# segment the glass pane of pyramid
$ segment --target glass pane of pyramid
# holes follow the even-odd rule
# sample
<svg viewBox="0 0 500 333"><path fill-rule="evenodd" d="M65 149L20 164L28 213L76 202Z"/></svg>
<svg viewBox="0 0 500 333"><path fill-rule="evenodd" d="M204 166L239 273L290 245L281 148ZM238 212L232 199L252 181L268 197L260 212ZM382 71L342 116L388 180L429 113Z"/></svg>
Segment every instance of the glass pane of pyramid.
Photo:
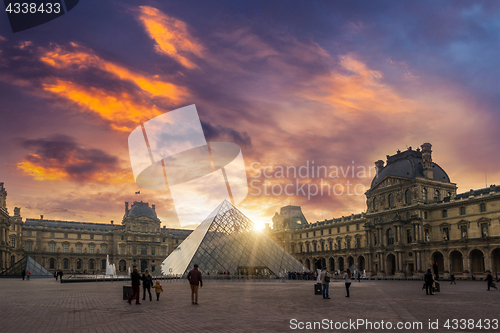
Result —
<svg viewBox="0 0 500 333"><path fill-rule="evenodd" d="M266 234L254 231L254 223L228 202L224 200L200 225L171 255L164 260L159 269L155 270L156 275L168 275L185 276L194 265L198 263L200 272L207 275L216 275L226 273L233 275L241 274L252 275L285 276L287 272L302 272L308 269L287 252Z"/></svg>
<svg viewBox="0 0 500 333"><path fill-rule="evenodd" d="M0 274L1 277L20 277L23 270L26 272L31 271L31 277L53 277L53 274L40 264L31 257L27 256L20 260L12 266Z"/></svg>

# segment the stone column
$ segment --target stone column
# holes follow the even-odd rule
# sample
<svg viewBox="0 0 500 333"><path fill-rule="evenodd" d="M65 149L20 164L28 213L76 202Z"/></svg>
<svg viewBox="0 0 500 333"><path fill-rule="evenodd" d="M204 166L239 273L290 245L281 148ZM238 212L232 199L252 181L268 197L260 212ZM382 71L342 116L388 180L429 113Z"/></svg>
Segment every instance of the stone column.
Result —
<svg viewBox="0 0 500 333"><path fill-rule="evenodd" d="M400 252L398 253L399 255L398 267L399 265L398 270L398 271L402 271L403 267L403 252Z"/></svg>
<svg viewBox="0 0 500 333"><path fill-rule="evenodd" d="M484 260L485 270L491 270L489 271L494 272L494 267L492 267L491 261L491 257L489 252L488 249L485 249L484 252L485 253Z"/></svg>

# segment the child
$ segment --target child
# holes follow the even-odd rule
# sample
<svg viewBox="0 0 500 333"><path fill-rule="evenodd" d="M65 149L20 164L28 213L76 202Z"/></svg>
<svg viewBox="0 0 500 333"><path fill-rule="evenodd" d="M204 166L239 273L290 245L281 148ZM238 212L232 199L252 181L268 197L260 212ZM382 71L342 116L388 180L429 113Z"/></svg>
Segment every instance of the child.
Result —
<svg viewBox="0 0 500 333"><path fill-rule="evenodd" d="M159 280L157 280L155 285L153 285L153 287L155 290L157 298L157 301L159 301L159 297L161 292L163 292L163 289L161 285Z"/></svg>

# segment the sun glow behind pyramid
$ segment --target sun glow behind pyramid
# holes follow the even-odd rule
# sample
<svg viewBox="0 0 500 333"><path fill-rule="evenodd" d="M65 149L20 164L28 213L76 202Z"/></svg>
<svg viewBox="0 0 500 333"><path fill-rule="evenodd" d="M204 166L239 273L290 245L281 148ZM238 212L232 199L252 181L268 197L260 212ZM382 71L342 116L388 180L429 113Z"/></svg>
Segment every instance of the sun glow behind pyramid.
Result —
<svg viewBox="0 0 500 333"><path fill-rule="evenodd" d="M308 270L304 266L268 236L264 233L256 232L253 222L227 201L223 201L200 225L197 229L166 258L153 275L167 275L184 276L194 265L198 263L201 273L213 276L227 272L232 275L250 275L283 276L288 272L302 272Z"/></svg>

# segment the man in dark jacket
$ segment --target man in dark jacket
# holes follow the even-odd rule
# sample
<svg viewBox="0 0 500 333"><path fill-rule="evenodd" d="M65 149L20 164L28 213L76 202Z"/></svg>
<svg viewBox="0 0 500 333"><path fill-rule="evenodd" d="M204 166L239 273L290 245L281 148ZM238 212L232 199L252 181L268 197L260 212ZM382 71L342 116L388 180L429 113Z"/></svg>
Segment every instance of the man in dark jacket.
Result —
<svg viewBox="0 0 500 333"><path fill-rule="evenodd" d="M498 289L493 282L493 278L490 272L488 270L486 278L487 285L487 289L489 292L490 288L490 287L494 288L498 290Z"/></svg>
<svg viewBox="0 0 500 333"><path fill-rule="evenodd" d="M137 268L134 268L133 272L131 274L131 279L133 292L129 299L128 300L129 305L134 297L136 297L136 304L139 305L141 304L139 300L140 298L140 294L141 276L139 273Z"/></svg>
<svg viewBox="0 0 500 333"><path fill-rule="evenodd" d="M433 275L430 269L428 269L427 272L424 277L424 281L426 285L426 295L434 295L433 288L432 286L434 281L433 276Z"/></svg>
<svg viewBox="0 0 500 333"><path fill-rule="evenodd" d="M197 305L198 305L198 288L203 286L202 285L202 275L200 271L198 270L198 266L199 265L195 264L193 269L188 273L187 278L189 281L192 293L192 304Z"/></svg>

